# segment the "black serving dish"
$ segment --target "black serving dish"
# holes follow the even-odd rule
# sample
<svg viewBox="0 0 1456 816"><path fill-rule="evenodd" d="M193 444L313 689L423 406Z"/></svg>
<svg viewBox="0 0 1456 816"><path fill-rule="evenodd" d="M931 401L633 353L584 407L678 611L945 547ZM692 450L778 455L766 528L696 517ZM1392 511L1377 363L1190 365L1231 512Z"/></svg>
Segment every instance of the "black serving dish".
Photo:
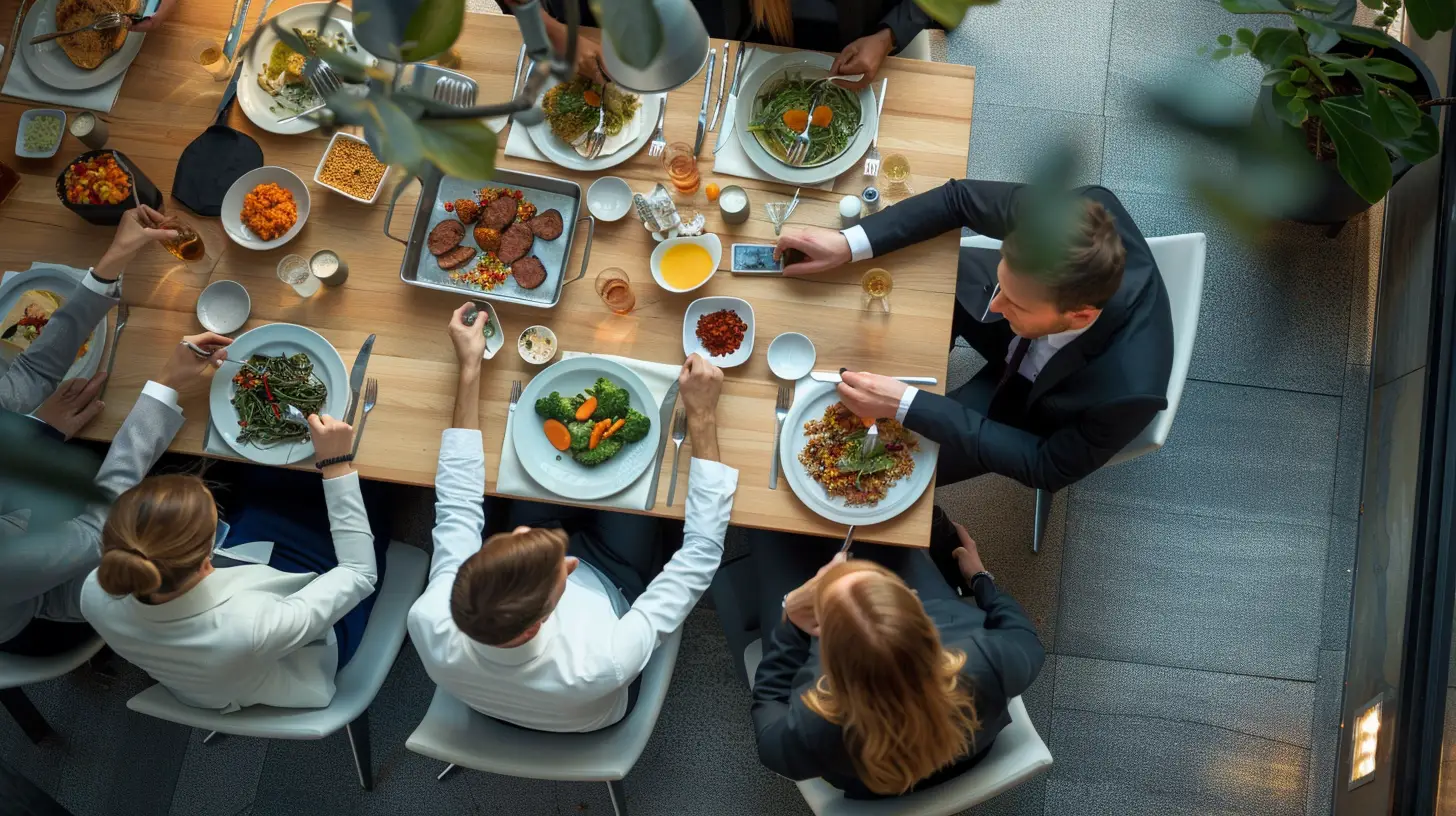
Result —
<svg viewBox="0 0 1456 816"><path fill-rule="evenodd" d="M92 205L71 203L67 198L65 186L66 173L73 164L106 154L117 156L125 169L129 170L136 193L136 197L141 203L158 210L162 209L162 195L156 186L138 168L135 162L119 151L107 149L89 151L72 159L56 178L56 192L62 204L90 223L103 226L114 226L119 223L124 213L135 206L131 196L117 204Z"/></svg>

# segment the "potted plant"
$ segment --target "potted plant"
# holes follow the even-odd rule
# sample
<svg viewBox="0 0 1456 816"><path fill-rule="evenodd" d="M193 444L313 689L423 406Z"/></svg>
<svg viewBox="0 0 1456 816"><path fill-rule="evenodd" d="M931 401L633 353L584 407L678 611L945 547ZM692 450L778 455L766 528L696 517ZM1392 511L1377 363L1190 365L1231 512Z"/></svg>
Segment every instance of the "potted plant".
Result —
<svg viewBox="0 0 1456 816"><path fill-rule="evenodd" d="M1312 194L1284 216L1309 223L1340 224L1371 206L1411 167L1437 154L1440 136L1431 108L1449 101L1436 98L1439 89L1431 72L1412 51L1383 31L1340 21L1341 12L1354 7L1324 0L1221 0L1224 9L1237 14L1279 14L1290 18L1295 28L1238 29L1234 35L1220 35L1209 51L1214 61L1248 55L1266 67L1253 124L1302 143L1304 154L1316 164ZM1413 24L1451 27L1451 19L1423 13L1409 16ZM1400 8L1399 0L1390 1L1375 22L1387 25ZM1436 0L1450 11L1456 8L1449 0Z"/></svg>

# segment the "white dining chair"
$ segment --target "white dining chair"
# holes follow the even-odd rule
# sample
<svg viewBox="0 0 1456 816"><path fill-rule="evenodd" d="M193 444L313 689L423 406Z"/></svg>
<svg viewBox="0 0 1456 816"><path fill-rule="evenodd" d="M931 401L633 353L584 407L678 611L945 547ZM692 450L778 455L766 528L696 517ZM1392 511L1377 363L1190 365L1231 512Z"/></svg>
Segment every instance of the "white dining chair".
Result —
<svg viewBox="0 0 1456 816"><path fill-rule="evenodd" d="M1168 406L1154 417L1138 436L1111 458L1107 465L1119 464L1156 450L1165 444L1175 417L1186 381L1196 338L1206 260L1206 236L1201 232L1180 235L1148 238L1148 243L1168 294L1172 316L1174 339L1173 362L1166 395ZM1050 492L1039 488L1036 492L1032 550L1038 552L1048 525L1053 496ZM973 235L961 239L962 248L1000 249L1001 241L980 235Z"/></svg>
<svg viewBox="0 0 1456 816"><path fill-rule="evenodd" d="M24 686L59 678L86 663L103 648L104 643L100 636L93 636L82 644L64 653L45 657L27 657L0 653L0 702L32 743L39 743L52 733L52 729L22 690Z"/></svg>

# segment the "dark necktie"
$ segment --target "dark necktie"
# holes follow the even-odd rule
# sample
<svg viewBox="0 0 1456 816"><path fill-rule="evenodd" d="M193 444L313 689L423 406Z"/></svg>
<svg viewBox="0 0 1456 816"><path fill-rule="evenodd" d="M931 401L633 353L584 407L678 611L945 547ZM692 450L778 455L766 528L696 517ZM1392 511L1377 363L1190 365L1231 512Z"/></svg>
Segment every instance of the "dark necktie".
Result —
<svg viewBox="0 0 1456 816"><path fill-rule="evenodd" d="M1001 391L1013 375L1018 373L1020 367L1026 356L1032 341L1018 335L1013 342L1017 344L1012 352L1011 357L997 384L997 391Z"/></svg>

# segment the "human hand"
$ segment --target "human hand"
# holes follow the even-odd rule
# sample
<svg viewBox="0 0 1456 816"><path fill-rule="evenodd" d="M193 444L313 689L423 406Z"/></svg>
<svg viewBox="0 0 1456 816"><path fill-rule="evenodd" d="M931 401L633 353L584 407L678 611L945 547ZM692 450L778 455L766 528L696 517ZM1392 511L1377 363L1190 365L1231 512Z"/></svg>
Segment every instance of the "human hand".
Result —
<svg viewBox="0 0 1456 816"><path fill-rule="evenodd" d="M785 251L791 249L801 251L808 259L784 267L783 272L786 276L803 276L828 271L851 262L852 256L848 241L840 231L819 227L802 227L782 235L776 243L774 254L775 260L781 260Z"/></svg>
<svg viewBox="0 0 1456 816"><path fill-rule="evenodd" d="M178 0L161 0L159 7L154 13L143 20L132 24L130 28L132 31L145 32L152 31L160 27L173 12Z"/></svg>
<svg viewBox="0 0 1456 816"><path fill-rule="evenodd" d="M596 83L604 83L606 79L601 60L601 47L599 43L583 35L582 30L578 29L576 61L576 74ZM543 15L548 37L554 50L560 55L564 55L566 51L567 28L565 24Z"/></svg>
<svg viewBox="0 0 1456 816"><path fill-rule="evenodd" d="M814 576L799 587L789 593L784 606L785 616L800 629L811 636L819 636L819 623L815 609L817 593L824 575L830 568L846 561L849 554L840 551L827 563L818 570Z"/></svg>
<svg viewBox="0 0 1456 816"><path fill-rule="evenodd" d="M896 417L902 397L909 386L899 380L881 375L862 372L841 371L842 382L837 386L838 393L845 406L858 417L873 420Z"/></svg>
<svg viewBox="0 0 1456 816"><path fill-rule="evenodd" d="M887 27L871 35L859 38L846 46L836 58L830 69L830 75L850 75L864 73L859 81L853 82L839 80L834 83L851 90L856 90L866 87L876 79L883 62L894 46L893 34Z"/></svg>
<svg viewBox="0 0 1456 816"><path fill-rule="evenodd" d="M107 255L117 259L130 258L151 241L175 240L179 236L175 230L162 229L156 228L167 218L164 214L144 204L138 207L127 210L122 216L110 246L107 251Z"/></svg>
<svg viewBox="0 0 1456 816"><path fill-rule="evenodd" d="M679 378L679 395L683 402L690 420L713 420L716 415L716 408L721 395L723 371L695 353L689 356L683 365Z"/></svg>
<svg viewBox="0 0 1456 816"><path fill-rule="evenodd" d="M34 410L33 416L60 432L67 441L82 429L104 409L104 403L97 398L108 376L103 370L90 378L76 378L63 382L50 397Z"/></svg>
<svg viewBox="0 0 1456 816"><path fill-rule="evenodd" d="M977 544L970 536L967 530L960 523L952 522L962 545L954 550L952 555L956 560L963 576L968 583L972 577L980 572L986 571L979 554Z"/></svg>
<svg viewBox="0 0 1456 816"><path fill-rule="evenodd" d="M174 348L157 381L163 385L179 390L191 383L200 380L217 368L227 359L226 347L234 341L230 338L210 331L185 337ZM187 346L188 341L212 353L208 358L201 358Z"/></svg>
<svg viewBox="0 0 1456 816"><path fill-rule="evenodd" d="M351 453L354 432L352 426L326 415L312 414L307 417L310 431L310 437L315 449L315 462L346 456ZM323 469L324 478L334 478L354 469L351 463L346 462L329 466Z"/></svg>
<svg viewBox="0 0 1456 816"><path fill-rule="evenodd" d="M455 310L448 325L448 332L456 353L458 365L463 373L478 371L483 360L486 342L480 321L489 319L482 311L475 319L473 325L467 323L466 319L476 307L471 303L467 302Z"/></svg>

